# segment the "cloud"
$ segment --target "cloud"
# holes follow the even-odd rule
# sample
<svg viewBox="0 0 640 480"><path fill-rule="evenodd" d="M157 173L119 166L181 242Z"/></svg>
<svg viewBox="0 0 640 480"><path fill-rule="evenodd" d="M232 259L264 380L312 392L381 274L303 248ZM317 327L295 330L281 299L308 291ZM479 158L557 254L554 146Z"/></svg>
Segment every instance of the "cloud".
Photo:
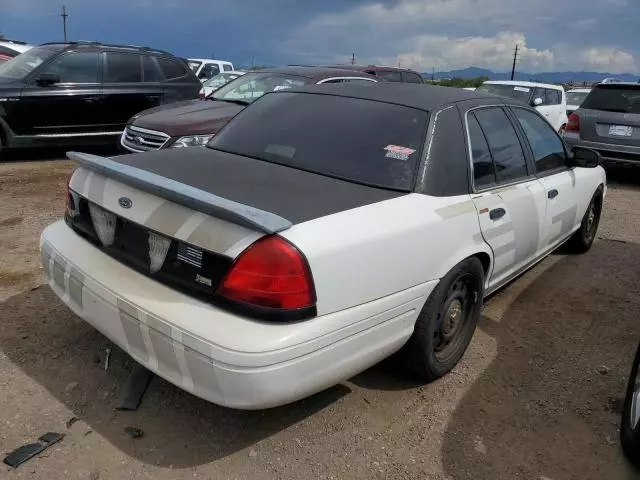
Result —
<svg viewBox="0 0 640 480"><path fill-rule="evenodd" d="M633 55L625 51L619 50L612 48L590 48L581 54L582 60L592 69L600 71L605 71L617 73L638 73L639 69Z"/></svg>

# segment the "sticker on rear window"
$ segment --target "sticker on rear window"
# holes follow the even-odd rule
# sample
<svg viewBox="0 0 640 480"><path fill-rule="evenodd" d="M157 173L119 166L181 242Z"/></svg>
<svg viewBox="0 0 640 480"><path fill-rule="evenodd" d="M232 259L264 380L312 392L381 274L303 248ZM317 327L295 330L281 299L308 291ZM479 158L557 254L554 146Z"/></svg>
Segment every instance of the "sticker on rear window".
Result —
<svg viewBox="0 0 640 480"><path fill-rule="evenodd" d="M409 156L415 152L415 150L410 148L394 145L389 145L385 147L386 153L385 157L405 161L409 159Z"/></svg>
<svg viewBox="0 0 640 480"><path fill-rule="evenodd" d="M530 88L525 87L515 86L514 89L514 91L517 91L529 93L530 92Z"/></svg>

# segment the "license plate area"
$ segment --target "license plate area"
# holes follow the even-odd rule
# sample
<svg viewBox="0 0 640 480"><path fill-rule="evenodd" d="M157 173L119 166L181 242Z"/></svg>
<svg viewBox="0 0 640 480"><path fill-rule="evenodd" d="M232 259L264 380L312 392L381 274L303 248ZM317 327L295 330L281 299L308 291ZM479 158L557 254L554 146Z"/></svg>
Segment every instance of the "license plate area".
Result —
<svg viewBox="0 0 640 480"><path fill-rule="evenodd" d="M633 133L633 127L629 126L615 125L609 125L609 135L613 136L624 137L631 137Z"/></svg>

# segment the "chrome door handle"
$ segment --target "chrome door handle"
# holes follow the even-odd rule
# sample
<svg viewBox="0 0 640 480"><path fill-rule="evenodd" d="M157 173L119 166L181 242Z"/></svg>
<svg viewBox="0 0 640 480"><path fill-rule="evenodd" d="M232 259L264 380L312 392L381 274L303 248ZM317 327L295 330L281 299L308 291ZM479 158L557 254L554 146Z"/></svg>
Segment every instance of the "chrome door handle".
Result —
<svg viewBox="0 0 640 480"><path fill-rule="evenodd" d="M549 199L552 199L558 196L559 193L557 189L553 189L548 191L547 195Z"/></svg>
<svg viewBox="0 0 640 480"><path fill-rule="evenodd" d="M489 216L491 220L497 220L501 218L506 214L506 210L503 208L498 208L494 209L489 212Z"/></svg>

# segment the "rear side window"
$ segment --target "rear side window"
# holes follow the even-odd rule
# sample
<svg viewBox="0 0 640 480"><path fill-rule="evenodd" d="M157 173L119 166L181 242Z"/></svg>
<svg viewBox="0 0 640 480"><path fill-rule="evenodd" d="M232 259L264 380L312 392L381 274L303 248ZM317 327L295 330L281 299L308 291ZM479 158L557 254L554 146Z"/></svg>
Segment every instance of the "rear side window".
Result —
<svg viewBox="0 0 640 480"><path fill-rule="evenodd" d="M565 167L566 163L566 156L563 144L559 137L550 125L538 115L530 111L519 108L512 108L524 131L533 152L537 172L543 172L560 168Z"/></svg>
<svg viewBox="0 0 640 480"><path fill-rule="evenodd" d="M608 84L607 86L596 86L588 95L581 106L581 108L624 113L631 113L636 114L640 113L640 86Z"/></svg>
<svg viewBox="0 0 640 480"><path fill-rule="evenodd" d="M224 64L223 66L223 70L226 71L233 71L233 67L232 66L228 64Z"/></svg>
<svg viewBox="0 0 640 480"><path fill-rule="evenodd" d="M415 83L420 84L424 83L422 79L418 74L411 72L402 72L402 77L404 82L409 83Z"/></svg>
<svg viewBox="0 0 640 480"><path fill-rule="evenodd" d="M494 162L496 173L497 183L514 181L527 176L527 172L525 156L521 145L514 128L511 122L504 111L500 108L489 108L476 110L475 115L486 137L489 148Z"/></svg>
<svg viewBox="0 0 640 480"><path fill-rule="evenodd" d="M474 114L472 113L468 115L468 122L471 151L474 173L474 186L481 188L486 187L496 182L495 168L486 138Z"/></svg>
<svg viewBox="0 0 640 480"><path fill-rule="evenodd" d="M210 141L209 147L363 184L406 191L412 190L415 176L426 134L427 112L403 106L355 98L298 93L278 92L265 95L239 114Z"/></svg>
<svg viewBox="0 0 640 480"><path fill-rule="evenodd" d="M561 104L561 95L559 91L554 89L545 89L545 96L546 98L545 105L557 105Z"/></svg>
<svg viewBox="0 0 640 480"><path fill-rule="evenodd" d="M115 52L106 52L106 69L104 77L104 83L136 83L142 81L141 55Z"/></svg>
<svg viewBox="0 0 640 480"><path fill-rule="evenodd" d="M402 77L400 72L396 71L377 71L376 74L378 76L389 82L402 82Z"/></svg>
<svg viewBox="0 0 640 480"><path fill-rule="evenodd" d="M99 65L100 55L96 52L70 52L54 60L43 68L39 73L56 74L59 78L59 83L99 83Z"/></svg>
<svg viewBox="0 0 640 480"><path fill-rule="evenodd" d="M157 59L159 63L161 69L167 79L174 79L182 77L186 75L188 66L174 58L164 57L158 57Z"/></svg>
<svg viewBox="0 0 640 480"><path fill-rule="evenodd" d="M143 74L143 82L157 82L162 81L162 75L157 66L153 58L149 56L142 56Z"/></svg>

